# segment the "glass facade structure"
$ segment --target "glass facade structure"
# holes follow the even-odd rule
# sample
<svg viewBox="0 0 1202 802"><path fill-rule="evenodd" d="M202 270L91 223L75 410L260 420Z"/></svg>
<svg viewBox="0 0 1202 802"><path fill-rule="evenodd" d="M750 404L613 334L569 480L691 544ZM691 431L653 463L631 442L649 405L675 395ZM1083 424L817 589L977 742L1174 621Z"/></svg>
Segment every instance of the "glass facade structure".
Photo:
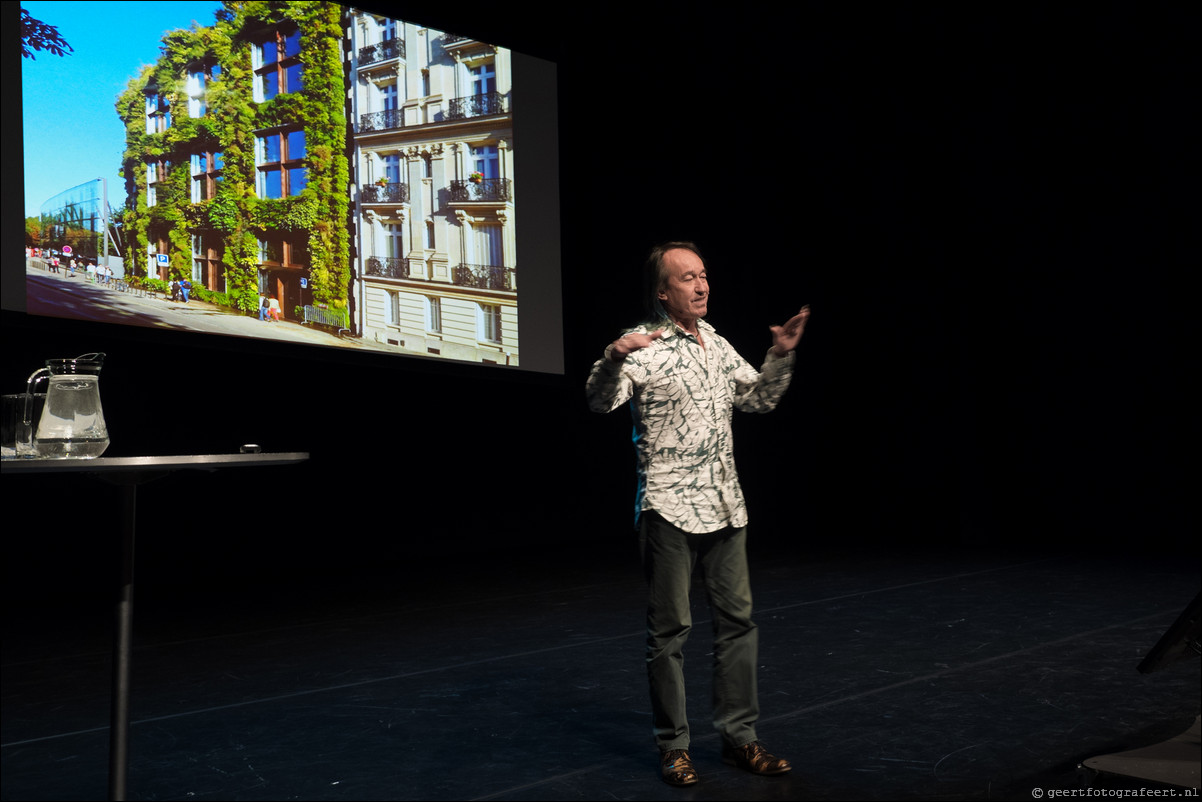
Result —
<svg viewBox="0 0 1202 802"><path fill-rule="evenodd" d="M43 240L39 246L44 250L48 250L94 261L102 261L104 250L103 238L107 221L111 218L111 211L104 208L105 203L103 182L98 178L59 193L43 203L40 208L40 216L43 222Z"/></svg>

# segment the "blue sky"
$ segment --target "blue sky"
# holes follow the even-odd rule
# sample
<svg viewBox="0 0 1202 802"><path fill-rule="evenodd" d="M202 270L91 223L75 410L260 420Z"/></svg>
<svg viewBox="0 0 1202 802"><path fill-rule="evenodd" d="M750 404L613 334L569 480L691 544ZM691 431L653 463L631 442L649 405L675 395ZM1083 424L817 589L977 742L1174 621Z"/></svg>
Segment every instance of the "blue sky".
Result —
<svg viewBox="0 0 1202 802"><path fill-rule="evenodd" d="M124 185L119 173L124 144L124 127L115 112L115 100L142 66L157 61L162 34L172 29L189 28L194 20L203 26L211 25L221 2L118 2L114 0L70 0L63 2L24 0L21 4L34 18L55 26L75 51L61 58L45 51L35 52L36 60L22 59L25 184L25 216L37 216L42 203L61 191L102 176L108 179L109 204L118 209L124 202Z"/></svg>

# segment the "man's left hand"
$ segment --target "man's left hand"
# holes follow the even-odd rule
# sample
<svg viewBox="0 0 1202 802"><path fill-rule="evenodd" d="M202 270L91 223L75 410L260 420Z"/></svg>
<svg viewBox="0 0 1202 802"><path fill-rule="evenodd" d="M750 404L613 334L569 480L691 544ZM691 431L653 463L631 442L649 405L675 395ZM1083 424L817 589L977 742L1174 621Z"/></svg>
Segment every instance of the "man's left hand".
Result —
<svg viewBox="0 0 1202 802"><path fill-rule="evenodd" d="M798 314L794 316L782 326L770 326L773 339L773 349L776 355L782 357L796 348L803 334L806 323L810 314L810 307L806 305L801 308Z"/></svg>

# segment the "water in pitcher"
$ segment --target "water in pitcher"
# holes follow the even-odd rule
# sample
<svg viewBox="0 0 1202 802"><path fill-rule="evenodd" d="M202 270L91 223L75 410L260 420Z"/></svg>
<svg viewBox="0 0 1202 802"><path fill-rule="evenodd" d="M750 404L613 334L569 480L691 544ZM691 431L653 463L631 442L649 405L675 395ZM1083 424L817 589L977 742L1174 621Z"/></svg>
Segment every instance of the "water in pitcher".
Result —
<svg viewBox="0 0 1202 802"><path fill-rule="evenodd" d="M100 456L107 448L109 444L109 438L105 437L97 438L75 438L38 438L36 445L38 455L45 458L94 458Z"/></svg>
<svg viewBox="0 0 1202 802"><path fill-rule="evenodd" d="M45 403L34 435L34 448L40 458L92 458L100 456L109 444L108 432L100 402L98 384L103 354L89 354L74 360L48 360L46 368L34 374L30 381L31 388L36 376L48 374L48 386Z"/></svg>

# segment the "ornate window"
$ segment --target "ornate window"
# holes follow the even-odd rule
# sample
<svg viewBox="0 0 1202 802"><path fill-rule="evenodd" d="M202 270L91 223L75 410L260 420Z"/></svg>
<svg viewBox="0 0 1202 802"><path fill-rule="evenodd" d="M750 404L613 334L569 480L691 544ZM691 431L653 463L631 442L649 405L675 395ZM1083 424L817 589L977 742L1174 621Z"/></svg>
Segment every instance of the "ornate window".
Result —
<svg viewBox="0 0 1202 802"><path fill-rule="evenodd" d="M404 243L404 229L402 225L397 223L383 223L382 228L384 239L384 255L390 258L397 259L402 258L406 251Z"/></svg>
<svg viewBox="0 0 1202 802"><path fill-rule="evenodd" d="M465 96L456 98L452 101L448 110L450 119L459 119L500 114L505 112L504 98L497 88L497 74L494 62L488 61L467 66L467 77L469 93Z"/></svg>
<svg viewBox="0 0 1202 802"><path fill-rule="evenodd" d="M490 61L470 68L469 72L472 84L472 94L477 97L490 94L496 91L496 74L494 66Z"/></svg>
<svg viewBox="0 0 1202 802"><path fill-rule="evenodd" d="M471 156L474 171L480 174L483 179L493 179L500 178L499 157L497 145L471 146Z"/></svg>
<svg viewBox="0 0 1202 802"><path fill-rule="evenodd" d="M382 177L386 179L389 183L401 183L401 158L399 154L386 154L381 159L383 173Z"/></svg>
<svg viewBox="0 0 1202 802"><path fill-rule="evenodd" d="M496 224L477 224L474 228L474 235L472 241L475 263L484 266L500 266L504 265L502 242L503 238L501 226Z"/></svg>

